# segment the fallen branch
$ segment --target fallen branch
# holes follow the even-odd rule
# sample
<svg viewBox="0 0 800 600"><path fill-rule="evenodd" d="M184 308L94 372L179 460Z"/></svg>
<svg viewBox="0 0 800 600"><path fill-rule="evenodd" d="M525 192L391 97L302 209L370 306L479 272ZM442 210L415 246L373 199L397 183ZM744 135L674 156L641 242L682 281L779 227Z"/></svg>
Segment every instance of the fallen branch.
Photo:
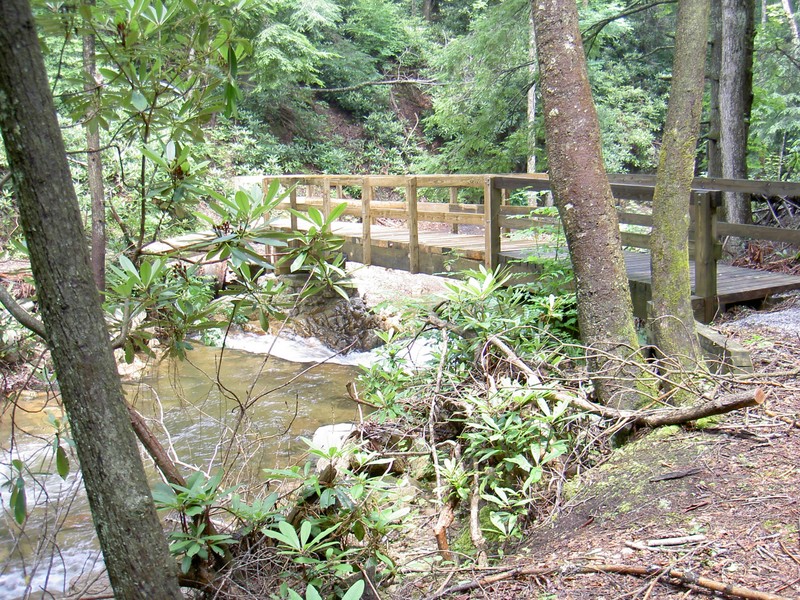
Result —
<svg viewBox="0 0 800 600"><path fill-rule="evenodd" d="M769 410L765 410L765 414L770 417L775 418L789 425L794 428L800 428L800 420L796 420L784 415L781 415L773 411Z"/></svg>
<svg viewBox="0 0 800 600"><path fill-rule="evenodd" d="M470 495L470 533L472 543L477 552L477 563L479 567L485 567L488 563L485 538L481 529L480 520L480 496L479 485L480 483L478 470L473 473L473 483Z"/></svg>
<svg viewBox="0 0 800 600"><path fill-rule="evenodd" d="M452 553L449 548L449 544L447 538L447 529L455 520L454 507L455 509L455 501L451 500L444 505L440 514L437 522L433 529L438 548L443 560L453 562L454 558Z"/></svg>
<svg viewBox="0 0 800 600"><path fill-rule="evenodd" d="M718 581L696 575L689 570L679 569L669 569L663 572L663 577L668 577L677 581L686 586L695 586L720 593L731 597L744 598L750 600L789 600L788 598L767 592L763 592L745 587ZM581 567L580 573L600 572L624 574L644 577L656 574L662 570L657 567L647 567L611 564L607 565L594 565Z"/></svg>
<svg viewBox="0 0 800 600"><path fill-rule="evenodd" d="M685 407L677 407L643 411L620 410L594 403L582 397L546 388L544 394L546 398L558 401L565 401L588 412L607 418L627 421L635 425L653 428L670 425L679 425L706 417L722 414L743 408L762 404L766 398L766 394L760 387L719 397L702 404ZM536 386L543 385L537 373L522 361L510 347L497 337L493 336L488 339L488 343L502 351L512 365L525 374L529 384Z"/></svg>
<svg viewBox="0 0 800 600"><path fill-rule="evenodd" d="M642 577L667 577L684 586L694 586L713 591L731 597L749 600L790 600L789 598L732 584L721 582L697 575L688 570L680 569L667 569L655 566L646 567L615 564L601 564L580 566L573 568L567 567L560 569L552 567L521 567L480 578L448 588L428 597L427 600L437 600L452 594L468 591L501 581L529 576L538 577L558 572L569 573L612 573L630 575Z"/></svg>
<svg viewBox="0 0 800 600"><path fill-rule="evenodd" d="M148 454L151 458L168 483L184 487L186 487L186 481L178 470L176 465L170 458L163 446L150 429L147 424L143 416L134 408L129 405L127 405L130 420L136 435Z"/></svg>

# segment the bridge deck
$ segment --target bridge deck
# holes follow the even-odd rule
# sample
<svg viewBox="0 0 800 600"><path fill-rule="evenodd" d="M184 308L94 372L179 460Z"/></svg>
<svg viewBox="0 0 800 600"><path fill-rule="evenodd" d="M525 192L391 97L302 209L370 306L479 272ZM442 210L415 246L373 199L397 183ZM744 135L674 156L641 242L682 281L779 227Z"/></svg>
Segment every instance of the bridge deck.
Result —
<svg viewBox="0 0 800 600"><path fill-rule="evenodd" d="M440 274L476 267L484 262L485 239L480 227L471 226L473 233L452 233L440 230L419 230L418 235L420 255L419 273ZM723 307L738 302L762 300L773 294L800 288L800 277L730 266L718 263L718 303ZM371 264L402 270L409 270L409 232L405 228L372 224L371 229ZM633 252L625 251L625 262L636 314L645 319L647 302L650 298L651 275L649 254L645 252ZM535 273L540 269L535 263L521 261L530 255L551 256L544 247L537 251L535 240L512 239L502 236L500 262L511 265L516 272ZM362 224L357 222L336 222L333 228L335 233L345 238L344 251L350 260L364 263L363 233ZM158 242L147 247L148 253L162 253L183 248L200 241L209 241L213 236L203 233L186 235L164 242ZM289 218L275 221L272 226L281 229L290 229ZM698 310L702 302L700 298L692 298ZM691 277L694 281L694 263L690 262ZM299 227L304 229L304 221L299 221Z"/></svg>
<svg viewBox="0 0 800 600"><path fill-rule="evenodd" d="M418 234L420 250L420 272L433 274L475 267L484 261L485 243L483 232L468 234L420 230ZM738 302L762 300L773 294L800 288L800 277L726 265L719 262L717 279L718 299L721 307ZM372 264L404 270L409 270L409 234L407 229L373 224L371 228L372 246ZM650 297L651 278L649 253L641 251L635 252L625 251L626 269L632 292L636 315L646 317L646 304ZM514 271L535 273L538 269L537 265L518 261L530 255L546 256L546 250L535 251L536 242L532 240L511 239L504 235L502 240L501 262L514 265ZM345 238L345 251L352 260L361 261L363 257L361 222L341 223L334 225L334 231ZM276 226L289 228L288 220L276 222ZM694 262L690 260L690 276L694 282ZM693 298L698 308L701 299Z"/></svg>

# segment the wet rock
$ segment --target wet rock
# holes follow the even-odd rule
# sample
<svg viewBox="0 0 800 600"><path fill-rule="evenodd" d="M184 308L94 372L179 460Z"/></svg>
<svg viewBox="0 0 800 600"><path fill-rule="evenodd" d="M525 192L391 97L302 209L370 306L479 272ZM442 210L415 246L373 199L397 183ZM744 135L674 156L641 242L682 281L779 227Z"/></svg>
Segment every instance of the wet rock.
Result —
<svg viewBox="0 0 800 600"><path fill-rule="evenodd" d="M383 319L371 312L366 306L363 298L352 288L348 289L349 296L347 300L333 289L327 289L294 303L294 299L306 283L305 277L283 276L287 287L285 299L292 302L291 308L285 311L289 322L276 324L274 334L281 328L302 337L315 337L327 346L338 351L366 351L374 349L382 343L375 331L382 328Z"/></svg>

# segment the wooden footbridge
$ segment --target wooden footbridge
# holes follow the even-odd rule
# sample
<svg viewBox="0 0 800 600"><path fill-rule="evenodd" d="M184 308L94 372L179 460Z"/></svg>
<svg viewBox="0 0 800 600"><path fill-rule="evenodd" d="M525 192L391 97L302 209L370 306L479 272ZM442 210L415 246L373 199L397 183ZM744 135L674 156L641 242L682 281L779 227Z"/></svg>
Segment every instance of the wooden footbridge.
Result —
<svg viewBox="0 0 800 600"><path fill-rule="evenodd" d="M560 252L567 257L566 245L554 249L551 234L558 220L534 214L536 199L549 191L549 180L545 174L519 175L420 175L398 176L303 175L265 177L261 180L265 189L275 180L292 191L281 206L303 212L314 206L329 216L332 207L343 202L348 206L333 230L345 239L344 250L350 260L418 273L440 274L483 265L492 268L505 263L517 271L535 273L539 267L528 258ZM693 281L693 304L699 319L708 323L722 306L738 302L761 300L774 293L800 288L800 277L730 266L719 263L722 238L729 236L791 244L800 247L800 231L750 225L735 225L718 221L717 211L723 191L800 196L800 184L711 179L695 179L692 194L690 258ZM612 178L612 190L617 203L627 270L636 314L644 319L651 286L649 237L652 220L647 209L654 192L654 178L645 176L616 176ZM293 216L275 222L275 226L295 229L304 227L302 221ZM469 196L483 202L474 204L460 202L461 197ZM526 199L525 206L517 206L519 197ZM404 200L395 200L400 192Z"/></svg>

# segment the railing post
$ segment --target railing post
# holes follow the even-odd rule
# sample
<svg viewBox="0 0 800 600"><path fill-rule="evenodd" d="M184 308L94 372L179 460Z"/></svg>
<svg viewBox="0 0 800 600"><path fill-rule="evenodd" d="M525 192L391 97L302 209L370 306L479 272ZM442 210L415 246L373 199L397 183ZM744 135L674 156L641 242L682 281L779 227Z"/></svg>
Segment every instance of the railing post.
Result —
<svg viewBox="0 0 800 600"><path fill-rule="evenodd" d="M502 201L501 202L501 206L508 206L510 202L510 191L507 189L502 189L501 192ZM511 234L511 228L505 228L501 231L506 234Z"/></svg>
<svg viewBox="0 0 800 600"><path fill-rule="evenodd" d="M501 241L499 222L500 207L502 200L502 195L500 190L495 187L493 176L486 176L484 182L484 217L485 239L485 266L489 269L495 269L499 264Z"/></svg>
<svg viewBox="0 0 800 600"><path fill-rule="evenodd" d="M322 193L323 207L322 211L326 219L327 219L331 212L331 186L330 179L327 175L323 179Z"/></svg>
<svg viewBox="0 0 800 600"><path fill-rule="evenodd" d="M458 206L458 188L454 187L450 187L449 190L450 195L449 210L452 214L453 208ZM453 223L450 231L454 234L458 234L459 230L459 223Z"/></svg>
<svg viewBox="0 0 800 600"><path fill-rule="evenodd" d="M693 192L695 219L695 294L703 300L702 319L705 323L712 321L718 308L717 285L717 257L716 253L717 239L717 219L715 198L708 192Z"/></svg>
<svg viewBox="0 0 800 600"><path fill-rule="evenodd" d="M362 187L362 261L366 265L371 265L371 205L373 190L369 177L364 177Z"/></svg>
<svg viewBox="0 0 800 600"><path fill-rule="evenodd" d="M406 177L406 197L408 217L409 241L409 269L410 273L414 274L419 272L419 249L418 226L418 217L417 202L418 198L417 179L413 176Z"/></svg>
<svg viewBox="0 0 800 600"><path fill-rule="evenodd" d="M290 193L289 198L290 204L290 208L296 211L297 209L297 189L298 179L287 179L287 184L290 188ZM297 217L294 213L290 213L290 226L292 231L296 231L298 227L298 222Z"/></svg>

